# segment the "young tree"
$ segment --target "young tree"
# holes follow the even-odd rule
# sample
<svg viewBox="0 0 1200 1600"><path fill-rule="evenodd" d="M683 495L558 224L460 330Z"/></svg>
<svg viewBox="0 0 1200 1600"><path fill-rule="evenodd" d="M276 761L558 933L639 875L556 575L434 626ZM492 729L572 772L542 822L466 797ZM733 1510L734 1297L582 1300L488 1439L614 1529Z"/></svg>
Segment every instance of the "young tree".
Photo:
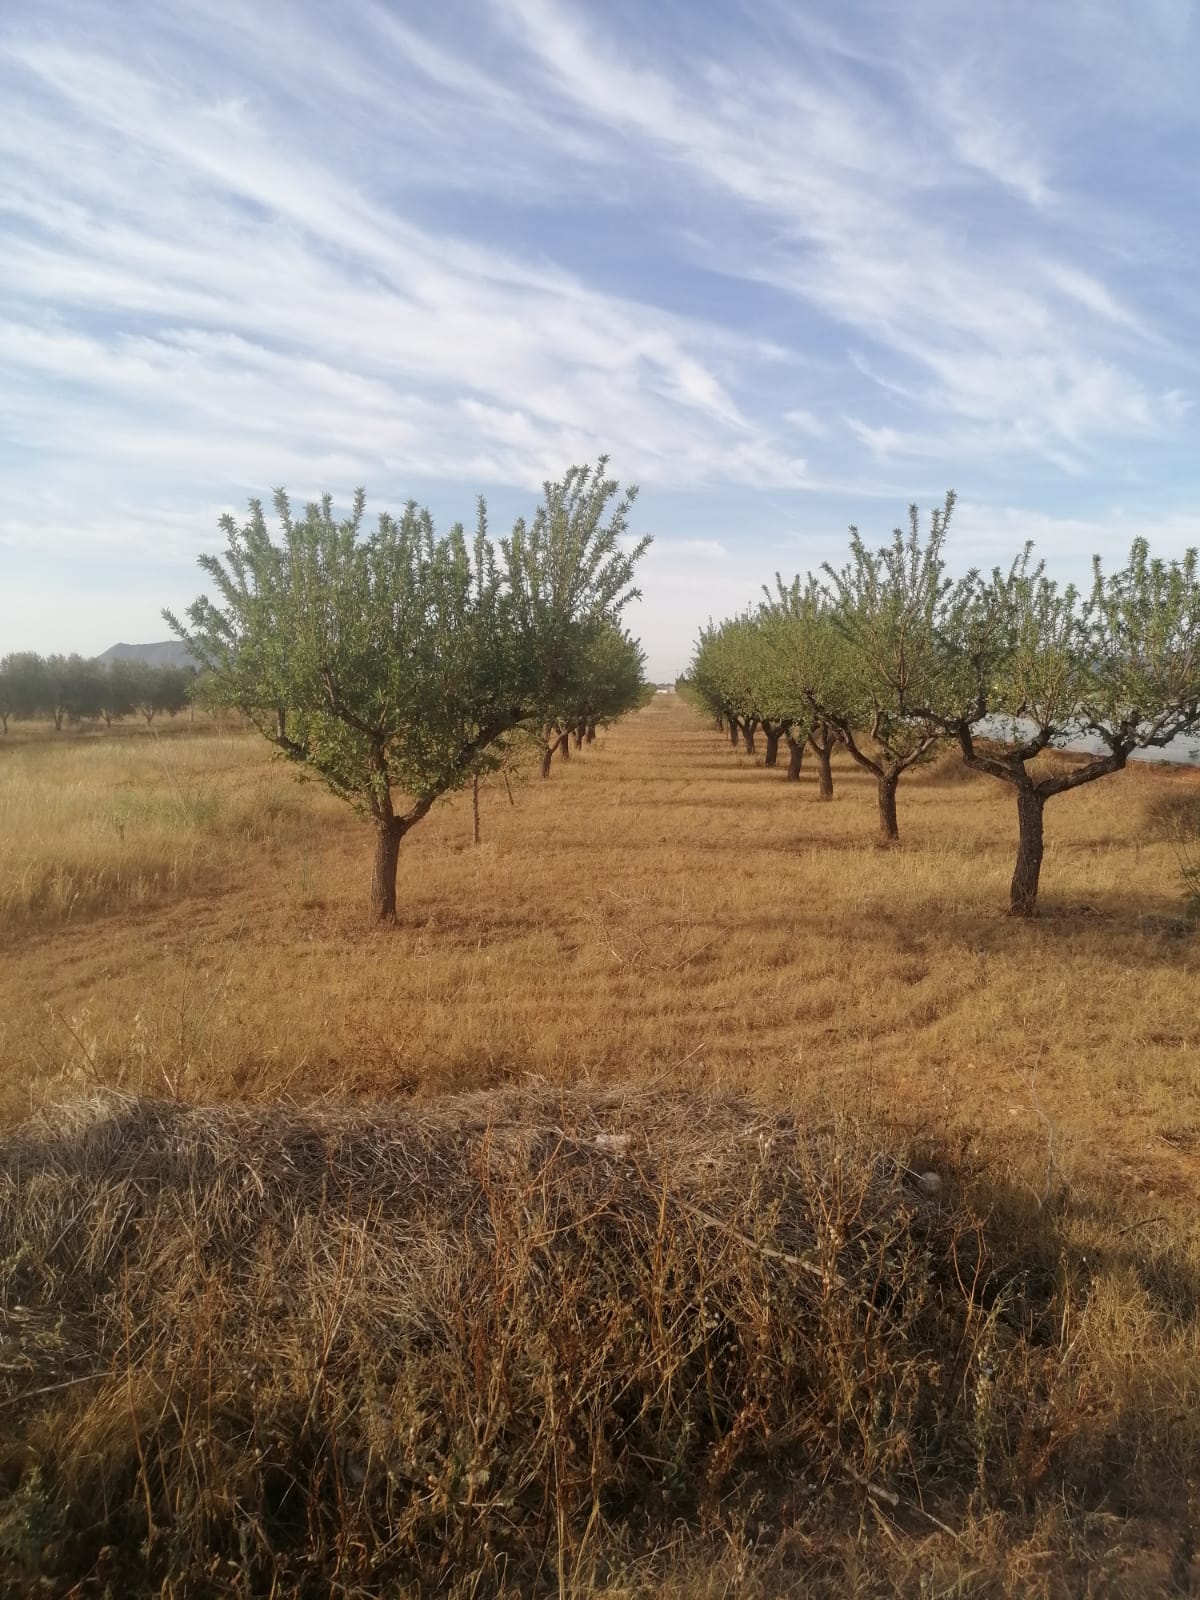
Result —
<svg viewBox="0 0 1200 1600"><path fill-rule="evenodd" d="M1095 557L1091 590L1086 596L1049 578L1028 547L1007 573L996 568L989 582L970 574L948 598L940 628L943 667L940 682L943 704L930 707L957 742L967 764L1013 787L1017 803L1018 850L1010 891L1011 913L1026 917L1036 914L1044 841L1044 807L1050 798L1123 769L1134 750L1159 747L1200 727L1200 576L1195 549L1176 562L1151 558L1146 540L1138 539L1123 570L1107 575ZM1046 750L1067 748L1086 739L1100 744L1102 752L1063 771L1043 773L1032 766Z"/></svg>
<svg viewBox="0 0 1200 1600"><path fill-rule="evenodd" d="M851 559L842 569L824 566L832 602L831 619L845 646L845 659L829 658L825 684L814 686L814 708L835 731L856 762L873 775L877 783L880 843L891 844L899 839L896 805L897 786L904 772L929 758L946 734L930 710L938 698L938 676L942 662L936 627L950 587L941 554L955 499L949 492L943 507L933 511L928 538L922 540L917 506L910 507L908 533L896 528L891 544L869 551L856 528L851 527Z"/></svg>
<svg viewBox="0 0 1200 1600"><path fill-rule="evenodd" d="M529 526L521 519L497 550L489 538L482 499L473 541L458 526L437 537L429 514L410 502L399 519L383 513L374 532L363 534L365 495L358 491L350 518L335 521L328 496L296 519L282 490L274 498L282 536L275 542L258 501L243 527L224 517L225 554L199 558L219 598L200 597L189 609L187 628L167 612L166 619L207 672L207 695L242 711L284 755L316 773L332 790L371 817L377 835L370 902L376 918L394 919L401 841L441 797L472 781L481 754L516 725L539 718L577 671L578 654L598 619L614 621L636 592L631 577L648 539L625 548L632 489L622 497L602 458L596 468L573 467L561 483L544 485L544 498Z"/></svg>

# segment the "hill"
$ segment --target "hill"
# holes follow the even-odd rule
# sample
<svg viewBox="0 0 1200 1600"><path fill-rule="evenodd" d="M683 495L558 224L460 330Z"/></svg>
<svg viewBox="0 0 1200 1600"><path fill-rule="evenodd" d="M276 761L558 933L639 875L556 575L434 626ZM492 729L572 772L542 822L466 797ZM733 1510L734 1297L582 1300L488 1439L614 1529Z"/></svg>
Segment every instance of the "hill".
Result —
<svg viewBox="0 0 1200 1600"><path fill-rule="evenodd" d="M196 665L195 660L185 645L176 639L165 641L139 644L117 643L108 648L96 658L103 663L117 660L136 660L159 666L163 665L190 666Z"/></svg>

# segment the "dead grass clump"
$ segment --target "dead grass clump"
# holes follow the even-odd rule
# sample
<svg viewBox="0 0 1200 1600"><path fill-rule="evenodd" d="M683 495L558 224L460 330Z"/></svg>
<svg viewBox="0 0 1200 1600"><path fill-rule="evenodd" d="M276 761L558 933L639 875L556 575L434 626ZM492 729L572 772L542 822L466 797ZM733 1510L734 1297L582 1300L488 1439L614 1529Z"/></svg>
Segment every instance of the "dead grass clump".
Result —
<svg viewBox="0 0 1200 1600"><path fill-rule="evenodd" d="M1057 1315L1053 1275L1008 1244L998 1250L971 1209L841 1127L807 1128L736 1099L639 1090L524 1090L443 1101L432 1107L212 1108L109 1096L20 1127L0 1145L0 1552L18 1594L35 1582L189 1593L374 1593L404 1582L480 1593L587 1585L622 1551L651 1548L680 1521L712 1529L735 1512L770 1536L784 1495L791 1519L813 1532L872 1506L928 1535L975 1497L985 1504L1036 1492L1069 1434L1049 1378Z"/></svg>

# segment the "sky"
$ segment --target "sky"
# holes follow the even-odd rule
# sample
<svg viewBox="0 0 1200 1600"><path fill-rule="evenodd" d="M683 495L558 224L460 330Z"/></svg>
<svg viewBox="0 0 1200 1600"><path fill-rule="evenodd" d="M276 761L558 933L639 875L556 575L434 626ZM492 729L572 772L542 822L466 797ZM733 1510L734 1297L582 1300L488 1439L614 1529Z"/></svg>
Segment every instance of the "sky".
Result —
<svg viewBox="0 0 1200 1600"><path fill-rule="evenodd" d="M848 523L880 543L907 511L958 491L950 559L959 568L1008 560L1028 537L1063 578L1086 577L1093 550L1117 563L1138 533L1166 556L1200 541L1200 10L1194 0L654 0L4 0L0 34L0 649L83 650L165 637L160 608L181 609L203 587L195 556L221 547L217 517L283 485L301 502L327 490L342 507L361 483L375 512L417 498L447 528L486 494L494 533L537 504L541 482L606 452L614 475L641 486L633 526L654 536L631 621L658 680L684 670L698 626L756 601L765 582L842 559Z"/></svg>

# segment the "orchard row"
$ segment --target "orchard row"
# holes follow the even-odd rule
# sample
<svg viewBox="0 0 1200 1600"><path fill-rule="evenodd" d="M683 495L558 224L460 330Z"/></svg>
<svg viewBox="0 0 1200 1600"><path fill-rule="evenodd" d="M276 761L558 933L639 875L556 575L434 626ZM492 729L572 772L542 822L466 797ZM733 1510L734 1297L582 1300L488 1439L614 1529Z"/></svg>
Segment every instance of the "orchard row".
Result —
<svg viewBox="0 0 1200 1600"><path fill-rule="evenodd" d="M951 493L922 533L916 506L886 545L872 550L852 527L847 562L766 590L758 608L702 630L684 688L748 749L761 728L770 765L783 740L789 751L789 776L797 776L806 743L818 752L822 797L830 796L829 753L839 745L877 781L880 838L888 844L898 840L897 790L903 775L949 744L969 766L1008 785L1016 798L1019 842L1010 895L1014 914L1032 915L1036 907L1043 848L1043 807L1054 796L1121 770L1135 751L1162 747L1200 730L1200 576L1195 549L1176 561L1155 558L1139 538L1121 570L1107 573L1096 556L1089 587L1056 581L1028 544L1007 568L952 578L944 554L955 499ZM1051 749L1081 748L1094 752L1048 772L1038 758Z"/></svg>

